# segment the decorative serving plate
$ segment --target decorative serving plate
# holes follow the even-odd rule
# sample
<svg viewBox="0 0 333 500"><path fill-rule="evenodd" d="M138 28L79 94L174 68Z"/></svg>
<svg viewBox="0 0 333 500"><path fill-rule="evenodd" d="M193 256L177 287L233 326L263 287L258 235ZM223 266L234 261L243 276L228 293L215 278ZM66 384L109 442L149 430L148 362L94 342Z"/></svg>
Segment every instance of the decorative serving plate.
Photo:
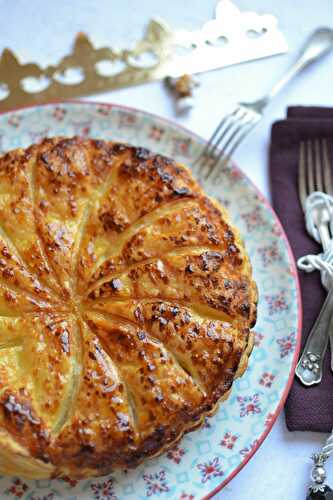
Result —
<svg viewBox="0 0 333 500"><path fill-rule="evenodd" d="M234 166L223 168L218 183L205 189L228 208L234 223L240 230L250 256L259 290L258 322L255 328L255 345L246 374L234 383L230 398L220 408L215 416L207 419L204 428L187 434L179 444L159 458L147 461L137 469L113 474L102 478L78 481L73 479L31 481L20 478L0 477L0 498L19 498L28 500L85 499L108 500L123 499L166 498L192 500L214 495L234 476L256 451L268 433L282 408L291 384L300 344L301 310L296 268L286 237L271 207L246 176ZM27 146L46 136L62 135L67 136L78 135L104 139L120 140L149 148L189 165L202 146L203 141L195 135L173 123L144 112L119 106L84 102L70 102L23 109L0 115L0 151Z"/></svg>

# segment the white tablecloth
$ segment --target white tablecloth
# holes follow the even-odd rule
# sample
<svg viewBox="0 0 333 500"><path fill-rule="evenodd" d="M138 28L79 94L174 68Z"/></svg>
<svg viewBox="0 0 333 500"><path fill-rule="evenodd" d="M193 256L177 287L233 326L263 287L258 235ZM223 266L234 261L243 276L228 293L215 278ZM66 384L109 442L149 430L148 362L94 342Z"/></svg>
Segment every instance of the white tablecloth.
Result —
<svg viewBox="0 0 333 500"><path fill-rule="evenodd" d="M196 28L214 12L215 0L120 0L60 0L56 1L34 0L0 0L0 50L6 46L14 49L24 62L39 60L46 64L60 59L69 49L75 33L82 31L87 32L97 45L109 44L127 46L142 36L143 28L149 17L159 16L175 27ZM180 123L207 138L227 108L235 101L257 98L270 87L285 69L294 56L295 52L309 32L318 26L333 25L333 0L323 0L316 2L309 0L235 0L242 10L253 10L275 14L288 41L289 54L216 71L201 76L201 87L197 90L196 106L188 117L177 119ZM264 443L249 463L225 488L216 498L227 500L248 500L254 498L272 500L304 500L310 464L309 456L324 439L323 435L311 433L290 433L286 430L283 413ZM304 104L333 105L333 53L315 66L308 69L281 94L277 97L268 110L265 118L235 155L237 163L257 185L264 194L269 198L269 186L267 172L267 159L270 128L273 121L283 117L287 104ZM171 119L175 118L171 100L160 82L91 97L90 99L123 104L144 109ZM333 483L333 465L330 469Z"/></svg>

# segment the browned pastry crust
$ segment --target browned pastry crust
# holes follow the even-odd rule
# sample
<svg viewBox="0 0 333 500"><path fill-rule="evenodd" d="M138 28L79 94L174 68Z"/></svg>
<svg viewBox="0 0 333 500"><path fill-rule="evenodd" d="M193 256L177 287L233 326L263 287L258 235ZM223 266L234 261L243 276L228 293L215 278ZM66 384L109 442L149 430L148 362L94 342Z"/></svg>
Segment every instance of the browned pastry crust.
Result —
<svg viewBox="0 0 333 500"><path fill-rule="evenodd" d="M255 324L257 295L249 261L237 231L230 223L224 209L205 195L186 167L143 149L117 143L76 138L51 138L27 149L9 152L0 159L0 472L35 478L64 476L81 477L107 474L111 469L137 466L143 459L163 453L186 432L200 426L206 416L215 412L218 402L228 397L233 380L244 372L252 347L250 328Z"/></svg>

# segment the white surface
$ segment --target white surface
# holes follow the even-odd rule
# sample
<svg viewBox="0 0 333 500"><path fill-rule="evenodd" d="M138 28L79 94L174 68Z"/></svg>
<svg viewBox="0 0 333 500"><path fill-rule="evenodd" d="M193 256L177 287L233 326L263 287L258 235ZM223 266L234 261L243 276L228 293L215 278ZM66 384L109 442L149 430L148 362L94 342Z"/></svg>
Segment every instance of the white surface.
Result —
<svg viewBox="0 0 333 500"><path fill-rule="evenodd" d="M195 28L211 16L215 5L215 0L139 0L77 0L52 2L43 0L0 0L0 49L6 46L15 49L23 61L38 60L46 64L58 60L68 50L76 32L81 30L87 32L97 44L110 44L125 46L142 36L144 26L149 17L160 16L175 27ZM333 28L333 4L331 0L316 2L309 0L234 0L241 9L274 14L278 17L280 26L287 38L290 51L286 55L223 69L200 77L201 86L196 93L196 107L189 116L178 121L207 139L227 108L238 100L254 99L267 90L282 73L295 56L295 52L309 32L318 26L329 25ZM311 433L290 433L286 429L282 414L268 437L251 461L217 497L226 500L248 500L252 498L270 500L304 500L310 464L309 455L316 450L324 439L323 435ZM304 104L333 105L333 53L323 61L308 69L281 94L274 101L268 110L266 117L237 152L235 158L240 167L247 173L265 195L269 197L269 184L267 174L267 161L270 127L273 121L283 117L287 105ZM160 82L117 91L90 98L96 100L119 103L144 109L168 118L175 119L171 100ZM333 481L333 465L329 464L332 485Z"/></svg>

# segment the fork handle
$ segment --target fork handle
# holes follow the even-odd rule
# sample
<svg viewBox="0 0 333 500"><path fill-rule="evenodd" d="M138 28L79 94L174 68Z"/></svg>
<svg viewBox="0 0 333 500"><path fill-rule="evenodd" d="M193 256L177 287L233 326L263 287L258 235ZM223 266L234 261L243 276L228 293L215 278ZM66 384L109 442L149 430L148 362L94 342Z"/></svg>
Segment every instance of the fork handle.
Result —
<svg viewBox="0 0 333 500"><path fill-rule="evenodd" d="M321 58L325 54L329 52L333 47L333 30L327 27L323 27L317 29L309 36L301 50L298 58L280 80L274 85L272 89L264 98L259 99L263 109L274 96L295 76L310 64Z"/></svg>
<svg viewBox="0 0 333 500"><path fill-rule="evenodd" d="M303 384L308 386L320 383L322 376L322 369L324 357L327 347L329 335L329 328L333 326L331 321L333 309L333 286L327 296L317 319L310 333L300 359L296 368L296 374Z"/></svg>

